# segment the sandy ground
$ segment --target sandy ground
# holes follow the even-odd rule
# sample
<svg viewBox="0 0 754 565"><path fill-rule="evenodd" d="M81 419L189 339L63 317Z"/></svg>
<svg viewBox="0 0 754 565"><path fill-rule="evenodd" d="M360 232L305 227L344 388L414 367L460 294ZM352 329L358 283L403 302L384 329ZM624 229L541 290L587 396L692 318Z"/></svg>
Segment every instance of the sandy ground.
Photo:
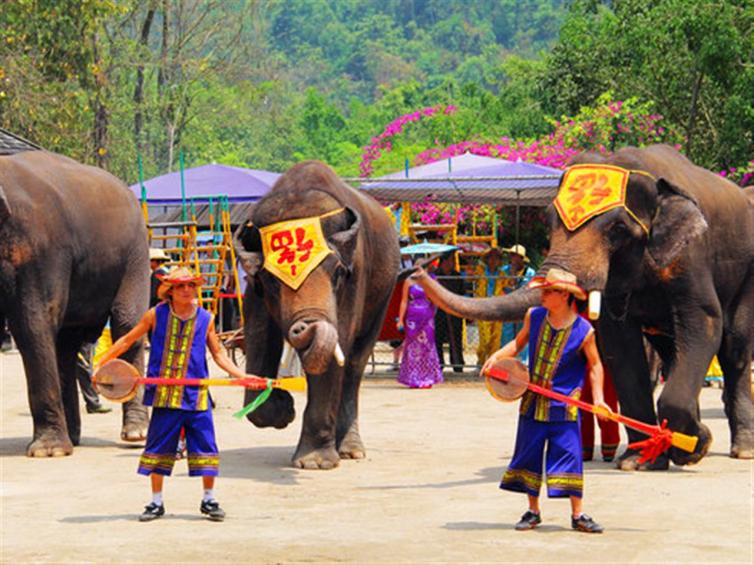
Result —
<svg viewBox="0 0 754 565"><path fill-rule="evenodd" d="M603 535L588 535L570 531L568 501L543 499L543 526L521 534L511 528L525 508L524 496L497 490L497 482L512 453L517 406L494 401L478 383L452 382L427 390L407 390L386 379L367 378L361 393L361 428L368 454L364 461L345 461L334 471L298 471L289 465L300 429L303 394L296 396L298 418L286 431L259 430L230 416L241 404L238 389L215 388L218 405L215 416L221 453L221 475L215 492L229 516L224 523L211 523L199 517L200 479L187 477L185 463L179 462L173 477L166 481L166 517L153 523L138 523L137 516L149 499L147 479L134 473L141 450L118 441L120 410L104 415L83 415L83 441L72 457L34 460L23 455L32 430L20 357L14 353L0 355L2 398L0 429L0 476L2 480L0 558L2 563L209 562L288 563L292 562L419 563L437 562L618 563L752 563L752 462L728 459L728 433L718 389L702 390L702 416L716 438L709 455L697 466L660 473L623 473L600 461L586 464L585 509L607 528Z"/></svg>

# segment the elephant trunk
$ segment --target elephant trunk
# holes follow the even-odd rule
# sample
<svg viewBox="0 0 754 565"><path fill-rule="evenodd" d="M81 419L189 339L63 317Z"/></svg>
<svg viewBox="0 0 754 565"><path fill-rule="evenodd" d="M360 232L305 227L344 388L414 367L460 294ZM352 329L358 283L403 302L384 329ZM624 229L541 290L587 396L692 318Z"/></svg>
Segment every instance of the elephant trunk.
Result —
<svg viewBox="0 0 754 565"><path fill-rule="evenodd" d="M319 375L325 373L333 357L338 364L342 365L343 354L338 343L338 333L334 325L328 321L322 320L313 321L299 320L291 326L288 335L288 339L291 344L299 353L304 371L309 375Z"/></svg>
<svg viewBox="0 0 754 565"><path fill-rule="evenodd" d="M540 291L536 289L521 289L507 295L484 298L471 298L458 295L446 289L422 270L412 275L411 280L421 285L429 299L437 306L444 311L455 316L468 319L490 321L510 321L523 319L525 314L528 309L540 303Z"/></svg>

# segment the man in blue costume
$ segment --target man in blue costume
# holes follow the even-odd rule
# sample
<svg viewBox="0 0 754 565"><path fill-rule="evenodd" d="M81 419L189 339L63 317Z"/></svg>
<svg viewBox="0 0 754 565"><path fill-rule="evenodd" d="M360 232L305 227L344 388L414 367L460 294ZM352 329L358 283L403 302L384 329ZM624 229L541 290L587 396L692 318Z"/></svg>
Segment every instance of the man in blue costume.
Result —
<svg viewBox="0 0 754 565"><path fill-rule="evenodd" d="M578 399L587 371L592 385L594 404L608 411L603 395L603 371L597 348L593 329L587 320L577 315L573 304L575 299L586 300L586 292L577 285L575 274L552 267L544 277L534 277L528 287L542 289L542 307L532 308L527 313L521 330L514 339L492 355L483 368L482 374L501 358L515 357L528 342L530 354L530 376L533 383L565 395ZM582 511L583 479L582 451L577 408L528 391L522 396L514 454L501 482L500 489L527 493L529 508L514 528L521 530L532 529L541 523L539 492L542 481L543 456L546 448L546 477L548 497L570 497L572 515L571 524L573 529L590 533L601 533L604 529Z"/></svg>
<svg viewBox="0 0 754 565"><path fill-rule="evenodd" d="M101 359L101 365L126 352L139 339L151 329L152 334L147 376L171 378L209 378L206 356L207 347L218 366L233 377L242 378L247 376L226 355L214 328L213 314L198 306L198 291L203 279L185 267L175 267L162 278L158 293L161 302L147 312L133 329L114 343ZM171 474L181 429L185 429L187 443L189 476L202 476L204 494L199 510L213 521L223 521L225 514L214 497L214 485L219 466L219 455L216 443L208 387L173 385L146 385L143 403L153 407L145 449L140 459L138 473L151 476L152 500L140 517L140 521L151 521L164 515L165 510L162 498L163 477Z"/></svg>

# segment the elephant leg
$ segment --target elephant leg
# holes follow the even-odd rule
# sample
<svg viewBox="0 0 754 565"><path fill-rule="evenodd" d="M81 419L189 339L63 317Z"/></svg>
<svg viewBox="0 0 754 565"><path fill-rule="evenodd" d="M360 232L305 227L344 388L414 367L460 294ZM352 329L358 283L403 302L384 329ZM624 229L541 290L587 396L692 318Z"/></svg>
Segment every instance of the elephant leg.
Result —
<svg viewBox="0 0 754 565"><path fill-rule="evenodd" d="M148 302L148 287L132 272L130 277L126 277L119 288L112 306L110 314L112 338L114 342L133 328L143 315L147 308ZM136 397L123 404L121 439L128 442L138 442L145 440L149 421L148 409L142 404L143 391L140 386ZM138 340L121 358L132 364L139 370L140 374L144 374L143 345L143 340ZM134 272L139 273L138 269Z"/></svg>
<svg viewBox="0 0 754 565"><path fill-rule="evenodd" d="M10 328L22 357L26 376L29 402L34 425L33 438L26 450L27 455L33 457L62 456L73 453L73 445L70 440L64 414L61 393L61 383L59 378L53 325L55 321L50 319L50 312L57 310L45 303L29 292L20 304L20 310L8 318Z"/></svg>
<svg viewBox="0 0 754 565"><path fill-rule="evenodd" d="M704 305L700 300L696 305L679 306L675 314L675 328L683 328L683 333L676 334L674 362L666 368L666 382L658 399L658 417L661 421L666 420L671 430L698 437L697 447L692 454L673 447L668 452L676 465L692 464L701 460L707 452L712 442L712 436L708 427L700 422L698 399L710 361L718 350L721 342L722 325L719 307L710 304Z"/></svg>
<svg viewBox="0 0 754 565"><path fill-rule="evenodd" d="M81 431L81 425L80 406L76 374L77 355L82 343L60 338L57 344L57 360L61 386L62 399L69 439L75 447L80 444Z"/></svg>
<svg viewBox="0 0 754 565"><path fill-rule="evenodd" d="M724 324L721 347L718 356L724 376L723 402L731 433L731 442L730 457L745 459L752 459L754 445L752 427L752 384L750 378L752 351L754 343L754 282L750 281L744 285L744 292L738 302L730 324Z"/></svg>
<svg viewBox="0 0 754 565"><path fill-rule="evenodd" d="M302 430L298 445L293 458L293 465L298 468L311 469L331 469L338 466L340 457L336 449L336 423L342 396L342 389L345 371L343 367L337 367L333 361L330 369L321 375L307 376L307 406L304 412Z"/></svg>
<svg viewBox="0 0 754 565"><path fill-rule="evenodd" d="M359 392L364 370L371 351L371 346L357 353L351 352L351 358L347 362L344 376L342 396L338 413L336 429L336 446L341 459L363 459L366 454L365 448L360 436L358 424L358 412Z"/></svg>
<svg viewBox="0 0 754 565"><path fill-rule="evenodd" d="M651 424L656 424L652 390L641 328L638 322L630 320L619 322L606 315L600 317L597 336L602 361L609 369L612 375L622 413L629 417ZM654 463L639 464L639 454L636 450L629 448L616 459L617 468L625 471L642 470L663 470L668 468L669 461L666 455L659 456ZM645 440L646 436L630 428L626 428L629 443Z"/></svg>
<svg viewBox="0 0 754 565"><path fill-rule="evenodd" d="M251 287L246 294L244 302L244 310L246 322L244 339L246 359L246 373L272 378L277 376L283 345L282 334L267 311L262 299ZM283 429L294 420L295 414L293 398L289 392L274 388L268 399L253 412L247 415L247 419L257 427L273 427L277 429ZM259 396L260 392L246 389L243 403L247 405Z"/></svg>

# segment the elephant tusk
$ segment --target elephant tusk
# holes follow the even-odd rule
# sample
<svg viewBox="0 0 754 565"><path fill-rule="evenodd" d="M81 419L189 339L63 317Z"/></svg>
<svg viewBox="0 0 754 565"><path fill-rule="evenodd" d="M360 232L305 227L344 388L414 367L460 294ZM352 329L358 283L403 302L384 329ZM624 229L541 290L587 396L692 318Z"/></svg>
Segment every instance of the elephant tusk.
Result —
<svg viewBox="0 0 754 565"><path fill-rule="evenodd" d="M601 309L601 291L594 290L589 293L588 302L588 316L590 320L596 320L599 318Z"/></svg>
<svg viewBox="0 0 754 565"><path fill-rule="evenodd" d="M338 365L338 366L343 367L345 363L345 357L343 352L338 342L336 345L333 354Z"/></svg>

